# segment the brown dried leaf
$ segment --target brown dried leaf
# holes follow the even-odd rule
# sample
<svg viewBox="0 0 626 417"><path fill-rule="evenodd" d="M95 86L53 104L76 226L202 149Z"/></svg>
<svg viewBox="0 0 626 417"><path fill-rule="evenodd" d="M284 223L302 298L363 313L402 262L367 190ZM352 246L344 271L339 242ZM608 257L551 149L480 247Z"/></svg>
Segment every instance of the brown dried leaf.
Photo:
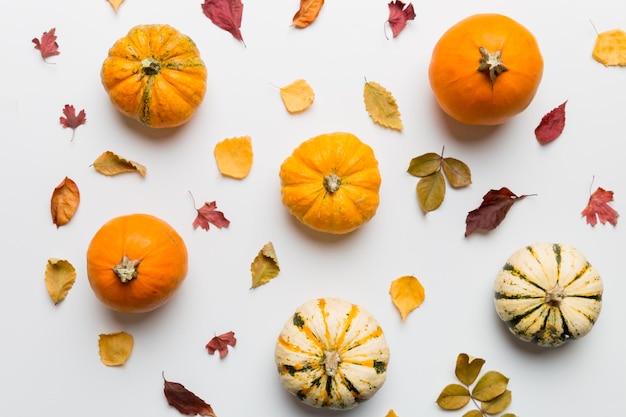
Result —
<svg viewBox="0 0 626 417"><path fill-rule="evenodd" d="M102 363L107 366L119 366L124 365L130 356L134 345L134 339L132 335L123 331L121 332L106 334L99 334L99 354Z"/></svg>
<svg viewBox="0 0 626 417"><path fill-rule="evenodd" d="M397 103L394 97L388 90L378 83L371 81L365 81L363 94L366 110L374 122L384 127L399 131L403 131L403 125Z"/></svg>
<svg viewBox="0 0 626 417"><path fill-rule="evenodd" d="M418 279L413 276L403 276L392 281L389 292L393 303L401 314L402 320L404 322L409 313L421 305L425 298L425 293L424 288Z"/></svg>
<svg viewBox="0 0 626 417"><path fill-rule="evenodd" d="M282 101L287 111L292 114L300 113L308 109L314 103L315 94L311 86L303 79L299 79L287 85L279 88Z"/></svg>
<svg viewBox="0 0 626 417"><path fill-rule="evenodd" d="M267 283L277 276L280 270L274 248L272 243L268 241L259 252L251 264L252 284L252 289Z"/></svg>
<svg viewBox="0 0 626 417"><path fill-rule="evenodd" d="M509 380L510 379L497 371L489 371L481 376L472 390L472 397L482 402L492 401L497 397L501 395L506 391Z"/></svg>
<svg viewBox="0 0 626 417"><path fill-rule="evenodd" d="M188 415L198 415L202 416L217 417L210 405L190 391L185 388L181 383L167 381L164 376L164 394L168 402L168 404L177 409L181 414Z"/></svg>
<svg viewBox="0 0 626 417"><path fill-rule="evenodd" d="M457 159L449 157L442 158L442 169L450 185L455 188L459 188L467 186L472 183L471 176L471 170L465 163Z"/></svg>
<svg viewBox="0 0 626 417"><path fill-rule="evenodd" d="M72 219L80 203L80 192L75 182L66 176L63 181L54 189L51 200L51 213L53 222L57 227L57 228L66 224Z"/></svg>
<svg viewBox="0 0 626 417"><path fill-rule="evenodd" d="M458 355L456 364L455 369L455 375L464 385L468 386L474 383L476 379L480 373L484 364L485 364L485 360L481 358L471 358L467 353L462 353Z"/></svg>
<svg viewBox="0 0 626 417"><path fill-rule="evenodd" d="M510 405L512 401L512 394L510 390L505 390L505 392L490 401L482 401L481 406L482 410L487 414L492 415L500 413L506 409Z"/></svg>
<svg viewBox="0 0 626 417"><path fill-rule="evenodd" d="M465 386L458 384L448 384L442 391L438 397L436 402L442 409L449 410L457 410L462 408L469 403L471 396L469 390Z"/></svg>
<svg viewBox="0 0 626 417"><path fill-rule="evenodd" d="M147 171L146 167L136 162L123 158L116 154L110 151L105 151L92 164L96 171L104 175L111 176L127 172L136 172L145 178Z"/></svg>
<svg viewBox="0 0 626 417"><path fill-rule="evenodd" d="M225 139L215 145L214 150L214 155L219 170L222 175L236 179L243 179L249 174L253 161L253 153L250 135L249 136L236 137Z"/></svg>
<svg viewBox="0 0 626 417"><path fill-rule="evenodd" d="M626 33L620 29L613 29L598 34L592 53L592 57L598 62L606 66L626 66Z"/></svg>
<svg viewBox="0 0 626 417"><path fill-rule="evenodd" d="M411 175L418 177L424 177L430 175L434 173L440 169L442 163L442 159L440 155L432 152L430 152L411 159L407 172Z"/></svg>
<svg viewBox="0 0 626 417"><path fill-rule="evenodd" d="M324 0L301 0L299 9L294 16L292 20L293 26L300 28L304 28L308 26L316 20L322 7L324 4Z"/></svg>
<svg viewBox="0 0 626 417"><path fill-rule="evenodd" d="M75 282L76 276L76 271L72 264L66 260L51 258L47 262L45 274L45 283L50 297L55 304L57 304L66 298L67 295Z"/></svg>
<svg viewBox="0 0 626 417"><path fill-rule="evenodd" d="M111 5L116 13L117 13L118 10L120 6L124 1L125 0L107 0Z"/></svg>

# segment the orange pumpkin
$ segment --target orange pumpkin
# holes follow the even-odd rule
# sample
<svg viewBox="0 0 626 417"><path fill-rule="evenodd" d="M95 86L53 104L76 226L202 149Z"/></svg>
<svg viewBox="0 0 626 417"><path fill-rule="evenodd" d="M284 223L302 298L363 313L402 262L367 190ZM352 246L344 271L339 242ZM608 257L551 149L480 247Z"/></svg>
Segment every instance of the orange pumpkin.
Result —
<svg viewBox="0 0 626 417"><path fill-rule="evenodd" d="M361 226L375 215L379 204L379 189L382 181L373 149L351 133L337 132L317 136L301 143L281 165L280 172L282 201L292 214L304 224L316 230L329 233L340 234L351 232Z"/></svg>
<svg viewBox="0 0 626 417"><path fill-rule="evenodd" d="M132 214L114 218L102 226L93 237L87 251L87 276L92 289L99 300L115 311L137 313L151 311L163 305L171 299L182 283L187 273L187 250L184 242L177 232L166 222L154 216L146 214Z"/></svg>
<svg viewBox="0 0 626 417"><path fill-rule="evenodd" d="M469 17L459 22L446 31L436 44L433 51L429 68L429 78L431 87L437 101L442 110L456 120L470 125L496 125L504 123L527 108L537 92L543 73L543 59L535 38L527 28L510 18L499 14L477 14Z"/></svg>
<svg viewBox="0 0 626 417"><path fill-rule="evenodd" d="M188 121L202 101L205 95L207 72L195 43L187 36L168 25L156 24L154 25L139 25L132 28L126 36L118 40L110 49L101 69L101 81L114 107L124 114L139 121L148 127L163 128L179 126Z"/></svg>

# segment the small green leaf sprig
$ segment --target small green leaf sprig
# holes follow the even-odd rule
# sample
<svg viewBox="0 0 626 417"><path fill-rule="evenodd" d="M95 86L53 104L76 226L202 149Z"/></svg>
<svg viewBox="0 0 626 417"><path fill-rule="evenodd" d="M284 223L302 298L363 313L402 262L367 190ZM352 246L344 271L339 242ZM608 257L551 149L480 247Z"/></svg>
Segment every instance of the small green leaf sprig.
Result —
<svg viewBox="0 0 626 417"><path fill-rule="evenodd" d="M507 389L509 378L496 371L489 371L478 377L486 360L479 358L472 358L464 353L460 353L457 358L455 374L460 383L453 383L446 386L441 392L436 402L443 410L459 410L467 405L471 401L477 408L466 412L462 417L484 417L502 413L510 405L512 398L511 391ZM499 417L516 417L514 413L504 413Z"/></svg>
<svg viewBox="0 0 626 417"><path fill-rule="evenodd" d="M442 204L445 196L446 186L446 179L452 188L461 188L471 184L471 170L465 163L457 159L450 157L444 157L444 148L440 154L432 152L426 153L416 157L411 160L407 171L409 174L420 178L417 185L416 190L417 195L420 206L425 213L435 210Z"/></svg>

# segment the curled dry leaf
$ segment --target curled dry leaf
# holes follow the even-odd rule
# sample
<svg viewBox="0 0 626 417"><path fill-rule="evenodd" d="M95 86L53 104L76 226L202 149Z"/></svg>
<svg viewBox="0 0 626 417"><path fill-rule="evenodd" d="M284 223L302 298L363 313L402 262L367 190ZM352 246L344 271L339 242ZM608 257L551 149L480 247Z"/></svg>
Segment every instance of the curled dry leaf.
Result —
<svg viewBox="0 0 626 417"><path fill-rule="evenodd" d="M134 345L134 339L132 335L123 331L118 333L102 334L99 335L99 354L102 363L107 366L119 366L124 365L130 356Z"/></svg>
<svg viewBox="0 0 626 417"><path fill-rule="evenodd" d="M92 164L96 171L104 175L111 176L127 172L134 172L139 173L142 177L146 177L147 170L145 166L136 162L123 158L116 154L110 151L104 151Z"/></svg>
<svg viewBox="0 0 626 417"><path fill-rule="evenodd" d="M363 95L366 109L369 115L374 122L384 127L399 131L403 131L403 125L397 103L393 95L388 90L378 83L371 81L365 81Z"/></svg>
<svg viewBox="0 0 626 417"><path fill-rule="evenodd" d="M252 286L251 288L255 288L269 282L279 274L280 270L276 254L272 242L268 242L261 249L251 264Z"/></svg>
<svg viewBox="0 0 626 417"><path fill-rule="evenodd" d="M66 260L51 258L47 262L45 274L45 282L48 293L55 305L65 299L75 282L76 276L76 271L72 264Z"/></svg>
<svg viewBox="0 0 626 417"><path fill-rule="evenodd" d="M314 91L307 81L302 79L299 79L285 86L279 88L281 98L286 109L289 113L294 114L300 113L308 109L313 104L315 96Z"/></svg>
<svg viewBox="0 0 626 417"><path fill-rule="evenodd" d="M204 15L210 19L212 23L222 29L227 31L238 40L245 44L240 30L243 12L243 3L239 0L205 0L201 5Z"/></svg>
<svg viewBox="0 0 626 417"><path fill-rule="evenodd" d="M124 1L125 0L107 0L113 8L116 14L120 6Z"/></svg>
<svg viewBox="0 0 626 417"><path fill-rule="evenodd" d="M236 179L243 179L249 174L253 161L253 153L250 135L249 136L237 137L225 139L217 143L214 148L214 156L219 170L222 175Z"/></svg>
<svg viewBox="0 0 626 417"><path fill-rule="evenodd" d="M588 225L595 226L599 220L601 224L609 223L615 227L617 224L619 213L608 204L613 201L613 191L608 191L600 187L598 187L595 192L591 194L587 205L581 213L585 218Z"/></svg>
<svg viewBox="0 0 626 417"><path fill-rule="evenodd" d="M33 38L32 41L35 45L34 48L40 51L41 56L44 60L50 56L59 55L60 53L58 50L58 44L56 41L57 37L55 33L56 28L53 28L48 31L43 33L41 40L37 38Z"/></svg>
<svg viewBox="0 0 626 417"><path fill-rule="evenodd" d="M301 0L299 10L295 14L292 20L292 25L298 28L304 28L308 26L316 20L324 3L324 0Z"/></svg>
<svg viewBox="0 0 626 417"><path fill-rule="evenodd" d="M398 36L406 26L409 20L414 20L416 16L412 3L406 4L399 0L394 0L388 3L389 13L388 23L391 29L394 38Z"/></svg>
<svg viewBox="0 0 626 417"><path fill-rule="evenodd" d="M392 281L389 292L391 296L392 301L400 313L404 323L409 313L421 305L425 298L425 292L424 288L418 279L413 276L403 276Z"/></svg>
<svg viewBox="0 0 626 417"><path fill-rule="evenodd" d="M80 192L75 182L66 176L63 181L54 189L51 200L51 212L53 223L58 227L65 225L72 219L80 203Z"/></svg>
<svg viewBox="0 0 626 417"><path fill-rule="evenodd" d="M483 196L483 200L479 207L469 212L466 218L466 226L465 237L471 235L474 231L479 230L489 231L494 229L503 221L513 204L518 201L530 195L524 195L518 196L506 187L496 190L490 190Z"/></svg>
<svg viewBox="0 0 626 417"><path fill-rule="evenodd" d="M169 382L163 375L164 385L164 394L169 405L177 409L181 414L188 415L198 415L203 416L216 417L212 407L199 397L187 389L182 384L175 382Z"/></svg>
<svg viewBox="0 0 626 417"><path fill-rule="evenodd" d="M229 353L228 346L235 347L237 340L233 331L229 331L218 336L214 336L205 346L209 354L213 354L218 350L220 358L223 358Z"/></svg>
<svg viewBox="0 0 626 417"><path fill-rule="evenodd" d="M596 40L592 53L592 57L598 62L606 66L626 66L626 33L621 29L613 29L598 34Z"/></svg>
<svg viewBox="0 0 626 417"><path fill-rule="evenodd" d="M553 141L559 137L564 129L565 125L565 108L567 101L565 101L545 115L543 117L540 123L535 130L536 139L542 144L546 144Z"/></svg>

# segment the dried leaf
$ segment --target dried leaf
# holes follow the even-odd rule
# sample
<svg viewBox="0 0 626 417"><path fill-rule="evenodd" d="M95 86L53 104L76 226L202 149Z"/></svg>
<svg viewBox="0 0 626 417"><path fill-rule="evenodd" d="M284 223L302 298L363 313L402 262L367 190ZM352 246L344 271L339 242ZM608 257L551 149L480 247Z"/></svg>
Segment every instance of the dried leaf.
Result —
<svg viewBox="0 0 626 417"><path fill-rule="evenodd" d="M292 20L292 25L298 28L304 28L308 26L316 20L324 4L324 0L301 0L299 10L295 14Z"/></svg>
<svg viewBox="0 0 626 417"><path fill-rule="evenodd" d="M268 242L261 249L251 264L252 285L252 289L267 283L277 276L280 270L276 254L272 243Z"/></svg>
<svg viewBox="0 0 626 417"><path fill-rule="evenodd" d="M424 288L418 279L413 276L403 276L392 281L389 292L393 303L401 314L402 320L404 322L409 313L421 305L425 298L425 292Z"/></svg>
<svg viewBox="0 0 626 417"><path fill-rule="evenodd" d="M210 19L214 24L220 28L229 32L236 39L244 43L240 29L241 25L243 10L243 4L241 0L206 0L201 5L204 15Z"/></svg>
<svg viewBox="0 0 626 417"><path fill-rule="evenodd" d="M444 177L441 171L437 171L434 173L424 177L419 180L416 189L419 204L423 211L426 213L433 211L441 205L444 199L446 187Z"/></svg>
<svg viewBox="0 0 626 417"><path fill-rule="evenodd" d="M585 218L588 225L595 226L599 220L601 224L609 223L615 227L617 224L618 212L607 204L613 201L613 191L608 191L600 187L598 187L595 192L591 194L587 205L581 213Z"/></svg>
<svg viewBox="0 0 626 417"><path fill-rule="evenodd" d="M164 394L169 405L177 409L181 414L188 415L198 415L202 416L217 417L210 405L190 391L185 388L182 384L175 382L169 382L163 375L164 383Z"/></svg>
<svg viewBox="0 0 626 417"><path fill-rule="evenodd" d="M485 417L482 412L476 409L472 410L471 410L466 413L464 413L462 417ZM502 417L504 417L503 415Z"/></svg>
<svg viewBox="0 0 626 417"><path fill-rule="evenodd" d="M488 371L478 380L472 391L472 397L479 401L484 402L491 401L501 395L506 391L509 380L508 378L499 372L495 371Z"/></svg>
<svg viewBox="0 0 626 417"><path fill-rule="evenodd" d="M387 417L398 417L394 410L392 409L390 409L386 416Z"/></svg>
<svg viewBox="0 0 626 417"><path fill-rule="evenodd" d="M469 212L466 218L466 226L465 237L471 235L474 231L479 230L489 231L494 229L503 221L513 204L529 195L518 196L505 187L498 190L490 190L483 196L483 200L479 207Z"/></svg>
<svg viewBox="0 0 626 417"><path fill-rule="evenodd" d="M430 175L434 173L440 168L442 163L442 159L440 155L435 153L426 153L417 157L411 159L407 172L412 175L418 177L424 177Z"/></svg>
<svg viewBox="0 0 626 417"><path fill-rule="evenodd" d="M51 209L52 221L57 227L57 228L66 224L72 219L80 203L80 193L76 184L72 179L65 177L63 181L54 189L51 199Z"/></svg>
<svg viewBox="0 0 626 417"><path fill-rule="evenodd" d="M480 372L486 360L479 358L470 358L466 353L462 353L458 355L455 370L455 375L464 385L468 386L474 383Z"/></svg>
<svg viewBox="0 0 626 417"><path fill-rule="evenodd" d="M408 5L399 0L393 0L388 4L389 14L388 22L394 38L398 36L406 26L409 20L414 20L416 16L412 3L408 3Z"/></svg>
<svg viewBox="0 0 626 417"><path fill-rule="evenodd" d="M124 1L125 0L107 0L111 5L116 13L117 13L118 10L120 6Z"/></svg>
<svg viewBox="0 0 626 417"><path fill-rule="evenodd" d="M63 113L65 117L61 116L59 120L61 125L65 128L72 128L72 135L71 140L73 140L75 131L76 128L86 123L86 114L83 108L76 116L76 111L73 105L68 105L66 104L63 109Z"/></svg>
<svg viewBox="0 0 626 417"><path fill-rule="evenodd" d="M300 113L308 109L314 103L315 94L310 85L304 79L299 79L285 86L280 87L280 92L281 98L286 109L289 113L294 114Z"/></svg>
<svg viewBox="0 0 626 417"><path fill-rule="evenodd" d="M249 136L236 137L225 139L217 143L214 148L214 155L219 170L222 175L237 179L243 179L249 174L253 161L253 153L250 135Z"/></svg>
<svg viewBox="0 0 626 417"><path fill-rule="evenodd" d="M65 299L75 282L76 276L76 271L72 264L66 260L51 258L47 262L45 274L45 282L48 293L55 305Z"/></svg>
<svg viewBox="0 0 626 417"><path fill-rule="evenodd" d="M598 34L596 40L592 53L592 57L598 62L606 66L626 66L626 33L620 29L613 29Z"/></svg>
<svg viewBox="0 0 626 417"><path fill-rule="evenodd" d="M536 139L542 144L546 144L553 141L559 137L564 129L565 125L565 108L567 101L565 101L545 115L543 117L540 123L535 130Z"/></svg>
<svg viewBox="0 0 626 417"><path fill-rule="evenodd" d="M53 28L48 31L43 33L41 40L33 37L32 41L35 45L34 48L40 51L41 56L44 60L50 56L59 55L60 53L58 50L58 44L56 41L57 37L55 34L55 28Z"/></svg>
<svg viewBox="0 0 626 417"><path fill-rule="evenodd" d="M463 162L457 159L448 157L442 159L441 166L446 177L451 186L455 188L459 188L467 186L471 184L471 172L469 167Z"/></svg>
<svg viewBox="0 0 626 417"><path fill-rule="evenodd" d="M96 170L98 172L104 175L111 176L127 172L138 172L142 177L146 176L147 171L146 167L136 162L123 158L116 154L110 151L105 151L93 162L93 166Z"/></svg>
<svg viewBox="0 0 626 417"><path fill-rule="evenodd" d="M209 354L213 354L218 350L220 358L224 358L228 353L228 346L235 347L237 340L234 335L234 331L229 331L218 336L214 336L205 346Z"/></svg>
<svg viewBox="0 0 626 417"><path fill-rule="evenodd" d="M403 131L403 124L396 100L390 92L378 83L371 81L364 83L364 90L363 94L366 109L369 115L374 122L384 127L399 131Z"/></svg>
<svg viewBox="0 0 626 417"><path fill-rule="evenodd" d="M130 356L134 345L134 339L132 335L123 331L121 332L106 334L99 334L99 351L101 362L107 366L119 366L124 365Z"/></svg>
<svg viewBox="0 0 626 417"><path fill-rule="evenodd" d="M437 403L442 409L449 410L457 410L462 408L469 403L471 398L469 390L465 386L458 384L448 384L442 391L437 399Z"/></svg>
<svg viewBox="0 0 626 417"><path fill-rule="evenodd" d="M223 212L216 210L217 206L215 201L210 202L205 202L201 208L196 209L197 215L193 223L193 229L200 227L205 230L209 230L211 224L218 228L227 228L231 222L224 216Z"/></svg>
<svg viewBox="0 0 626 417"><path fill-rule="evenodd" d="M503 411L511 404L512 400L512 394L510 390L505 390L505 392L490 401L482 401L481 406L482 410L487 414L492 415L497 414Z"/></svg>

